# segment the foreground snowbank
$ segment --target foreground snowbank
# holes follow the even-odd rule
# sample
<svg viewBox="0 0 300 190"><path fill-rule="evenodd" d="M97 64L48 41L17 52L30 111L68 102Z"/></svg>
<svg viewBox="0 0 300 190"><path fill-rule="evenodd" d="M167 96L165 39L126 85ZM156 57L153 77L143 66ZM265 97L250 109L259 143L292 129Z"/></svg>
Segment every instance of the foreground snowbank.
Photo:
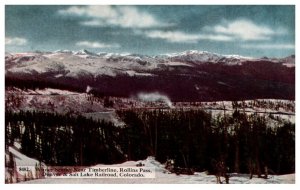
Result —
<svg viewBox="0 0 300 190"><path fill-rule="evenodd" d="M129 161L121 164L107 165L100 165L94 166L95 168L100 167L108 166L115 167L135 167L136 165L141 163L145 165L145 167L155 167L155 178L140 178L136 179L130 178L98 178L84 179L80 178L58 179L51 178L28 181L24 183L37 183L41 184L46 183L86 183L84 184L90 183L99 184L104 183L109 184L120 183L137 184L141 183L168 184L176 184L180 183L187 184L216 184L216 177L212 175L208 175L204 172L200 173L196 173L193 175L181 175L171 174L166 170L165 170L163 165L158 162L153 158L149 157L148 159L140 161ZM282 175L278 176L269 176L269 179L257 178L249 179L249 175L245 174L231 174L229 183L240 184L282 184L280 183L286 184L295 183L295 174Z"/></svg>
<svg viewBox="0 0 300 190"><path fill-rule="evenodd" d="M21 146L20 144L15 142L13 147L8 147L8 149L5 153L6 168L5 169L5 179L6 183L16 183L22 181L30 180L40 178L42 174L40 172L40 168L47 166L43 163L40 163L38 160L28 157L20 152L19 149Z"/></svg>

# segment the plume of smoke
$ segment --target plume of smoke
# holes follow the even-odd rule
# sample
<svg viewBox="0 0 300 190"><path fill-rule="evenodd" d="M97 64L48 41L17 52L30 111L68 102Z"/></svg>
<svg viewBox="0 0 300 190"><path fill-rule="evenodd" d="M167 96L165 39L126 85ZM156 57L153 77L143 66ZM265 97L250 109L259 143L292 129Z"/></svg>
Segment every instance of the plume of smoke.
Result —
<svg viewBox="0 0 300 190"><path fill-rule="evenodd" d="M174 107L172 105L172 103L169 98L165 95L163 95L157 92L152 92L154 93L140 93L137 95L138 99L146 102L156 102L160 101L166 103L170 108Z"/></svg>
<svg viewBox="0 0 300 190"><path fill-rule="evenodd" d="M86 93L89 93L93 88L92 87L88 85L86 89Z"/></svg>

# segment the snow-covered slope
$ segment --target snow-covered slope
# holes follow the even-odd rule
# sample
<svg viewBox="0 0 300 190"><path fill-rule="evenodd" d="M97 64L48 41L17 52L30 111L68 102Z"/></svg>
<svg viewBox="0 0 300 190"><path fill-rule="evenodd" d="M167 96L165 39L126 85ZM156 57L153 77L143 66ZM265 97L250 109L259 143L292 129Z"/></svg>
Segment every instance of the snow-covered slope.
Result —
<svg viewBox="0 0 300 190"><path fill-rule="evenodd" d="M35 180L24 182L27 183L35 183L39 184L54 183L82 183L99 184L104 183L109 184L120 183L139 184L143 183L166 184L216 184L216 177L213 175L208 175L204 172L200 173L196 173L193 175L178 175L170 173L164 168L164 165L155 160L153 157L149 157L145 160L135 161L128 161L121 164L107 165L97 165L92 168L107 167L129 167L131 168L136 166L141 163L146 167L155 168L155 178L92 178L85 179L81 178L64 178L66 179L51 178ZM257 178L255 177L250 180L249 175L245 174L230 174L230 178L229 182L235 184L266 184L270 183L275 184L285 183L283 184L291 183L295 183L295 174L284 175L274 176L272 175L267 178L269 179Z"/></svg>
<svg viewBox="0 0 300 190"><path fill-rule="evenodd" d="M87 93L81 93L64 90L53 89L51 88L31 90L22 90L18 88L7 88L5 93L6 101L6 105L9 110L18 111L18 110L29 111L35 110L40 111L49 112L66 113L81 114L87 117L91 117L95 119L103 119L114 123L119 126L123 126L123 122L116 116L115 109L130 109L134 104L136 109L143 108L155 108L168 107L174 109L202 109L210 113L215 117L224 113L231 115L236 110L242 113L251 114L255 113L264 116L270 124L270 126L287 122L295 123L295 101L289 100L262 99L254 100L237 101L235 108L232 101L200 102L177 102L175 106L173 106L171 101L165 96L155 93L143 93L137 94L137 97L128 98L112 97L109 99L114 102L114 106L110 108L106 108L104 105L104 99L94 97L88 92L93 88L89 86L87 88Z"/></svg>
<svg viewBox="0 0 300 190"><path fill-rule="evenodd" d="M223 55L209 52L205 51L191 50L187 51L186 51L179 53L175 53L163 55L160 56L168 60L173 61L185 62L198 63L221 63L231 65L242 64L243 61L250 60L256 60L253 58L249 57L245 57L237 55Z"/></svg>
<svg viewBox="0 0 300 190"><path fill-rule="evenodd" d="M149 64L144 65L138 61L135 61L139 59L128 56L124 57L122 56L115 60L110 57L100 56L86 51L72 52L65 50L61 51L57 51L52 53L35 53L7 55L6 58L6 73L23 74L42 74L53 75L58 78L64 76L74 77L77 78L81 76L90 76L95 77L104 75L113 77L117 75L127 75L132 76L136 75L141 76L145 75L149 76L152 74L147 72L157 67L157 63ZM127 72L132 70L135 72Z"/></svg>
<svg viewBox="0 0 300 190"><path fill-rule="evenodd" d="M7 163L14 163L14 168L10 168L6 167L5 170L5 178L6 182L12 183L16 183L18 181L22 181L27 180L36 179L40 177L39 167L46 167L45 163L41 163L37 160L29 157L23 154L18 150L21 146L19 143L15 142L13 146L8 147L8 149L5 153L5 159Z"/></svg>
<svg viewBox="0 0 300 190"><path fill-rule="evenodd" d="M86 93L70 92L72 91L54 89L48 88L41 90L40 89L34 90L23 90L16 88L11 88L6 90L6 104L9 110L18 111L18 110L29 111L34 111L54 112L62 114L67 113L76 114L74 115L81 114L88 118L92 118L97 120L100 119L114 123L119 127L125 124L121 121L120 121L116 114L114 109L104 107L103 99L98 99ZM9 101L9 99L18 99L19 103L15 105L16 101Z"/></svg>

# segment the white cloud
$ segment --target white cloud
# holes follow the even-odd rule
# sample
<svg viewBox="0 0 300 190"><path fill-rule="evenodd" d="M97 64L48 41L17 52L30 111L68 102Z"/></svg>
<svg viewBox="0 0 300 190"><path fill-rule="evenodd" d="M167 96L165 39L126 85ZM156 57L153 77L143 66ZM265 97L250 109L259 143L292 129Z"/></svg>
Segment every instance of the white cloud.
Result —
<svg viewBox="0 0 300 190"><path fill-rule="evenodd" d="M88 48L118 48L121 46L118 44L110 44L98 42L84 41L80 41L76 43L76 47L77 46Z"/></svg>
<svg viewBox="0 0 300 190"><path fill-rule="evenodd" d="M201 39L205 40L203 39L214 41L232 41L233 39L232 37L220 34L203 34L201 35Z"/></svg>
<svg viewBox="0 0 300 190"><path fill-rule="evenodd" d="M244 44L246 45L242 45L241 47L247 49L294 49L295 47L295 45L293 44Z"/></svg>
<svg viewBox="0 0 300 190"><path fill-rule="evenodd" d="M59 10L58 13L62 15L66 15L85 16L93 18L109 18L117 16L117 13L115 9L108 5L96 5L94 6L73 6L69 7L66 9Z"/></svg>
<svg viewBox="0 0 300 190"><path fill-rule="evenodd" d="M27 44L27 39L18 37L6 37L5 40L5 45L11 45L18 46L22 46Z"/></svg>
<svg viewBox="0 0 300 190"><path fill-rule="evenodd" d="M142 28L159 27L170 26L170 24L164 23L158 20L152 15L146 12L140 11L136 7L130 6L119 6L99 5L95 6L73 6L58 11L59 14L64 15L84 17L88 20L80 22L82 25L93 26L106 26L110 25L119 26L125 28Z"/></svg>
<svg viewBox="0 0 300 190"><path fill-rule="evenodd" d="M174 43L178 42L191 43L196 43L201 40L218 41L224 41L222 42L231 41L268 41L272 40L275 36L287 34L287 30L283 28L277 27L279 28L271 28L267 26L257 24L250 20L242 19L238 19L231 21L224 21L220 24L213 26L207 26L202 29L198 34L192 34L179 31L165 31L161 30L139 31L134 33L141 35L144 35L150 38L162 39ZM287 48L291 46L283 46Z"/></svg>
<svg viewBox="0 0 300 190"><path fill-rule="evenodd" d="M192 34L186 33L179 31L165 31L157 30L153 30L151 31L147 31L143 33L145 35L150 38L162 39L173 43L196 43L200 40L204 40L221 41L228 41L232 40L231 37L224 35L220 35L200 34ZM139 34L141 33L140 31Z"/></svg>
<svg viewBox="0 0 300 190"><path fill-rule="evenodd" d="M155 31L151 31L145 32L145 35L150 38L164 39L165 40L171 42L181 42L192 43L196 43L199 39L199 35L191 34L187 34L182 32L176 31L167 31L153 30Z"/></svg>
<svg viewBox="0 0 300 190"><path fill-rule="evenodd" d="M206 30L215 34L223 35L227 35L233 39L245 41L267 40L271 40L273 36L277 35L281 35L286 33L286 30L281 28L273 29L267 26L261 25L259 25L255 23L250 20L242 19L237 19L239 20L230 21L226 21L221 24L217 25L213 27L206 27Z"/></svg>

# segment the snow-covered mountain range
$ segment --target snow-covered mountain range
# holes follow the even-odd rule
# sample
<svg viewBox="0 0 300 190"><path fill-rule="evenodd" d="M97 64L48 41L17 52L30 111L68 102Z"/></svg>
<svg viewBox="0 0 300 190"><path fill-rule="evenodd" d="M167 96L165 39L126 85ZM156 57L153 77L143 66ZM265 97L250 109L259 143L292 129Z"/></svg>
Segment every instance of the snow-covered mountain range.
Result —
<svg viewBox="0 0 300 190"><path fill-rule="evenodd" d="M112 53L94 53L87 50L74 51L66 50L59 50L52 52L13 53L5 53L6 72L15 73L23 73L28 74L53 72L57 73L56 77L64 76L79 77L86 74L95 76L100 75L115 76L119 74L123 74L132 76L137 75L152 75L148 72L160 68L181 66L186 67L194 67L198 64L212 64L235 65L240 65L248 61L268 61L283 64L290 67L294 65L296 57L292 56L286 58L280 59L259 58L245 57L237 55L223 55L202 51L192 50L179 53L167 54L154 56L150 56L125 53L126 54Z"/></svg>
<svg viewBox="0 0 300 190"><path fill-rule="evenodd" d="M24 81L27 81L27 86L41 85L48 88L50 84L55 88L67 88L72 87L72 90L85 91L87 86L92 86L94 90L103 95L109 95L129 97L140 92L157 91L167 95L173 100L185 101L186 100L193 100L201 101L264 98L294 99L295 61L295 55L280 59L263 57L259 58L244 57L237 55L221 55L204 51L190 50L179 53L167 54L152 56L124 53L94 53L87 50L74 51L66 50L58 50L53 52L5 53L5 67L6 85L13 85L25 84Z"/></svg>

